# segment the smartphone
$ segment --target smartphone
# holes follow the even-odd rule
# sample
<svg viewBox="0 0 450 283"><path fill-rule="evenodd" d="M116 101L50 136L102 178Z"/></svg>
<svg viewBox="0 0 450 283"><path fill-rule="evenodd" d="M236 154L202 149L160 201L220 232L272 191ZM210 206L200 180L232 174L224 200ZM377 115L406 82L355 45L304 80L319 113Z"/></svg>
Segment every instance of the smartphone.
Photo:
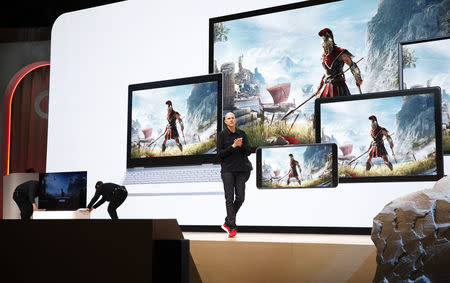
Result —
<svg viewBox="0 0 450 283"><path fill-rule="evenodd" d="M264 146L256 148L257 176L256 181L258 189L303 188L330 188L337 187L338 183L337 148L336 143L327 143L323 144L282 145L278 146Z"/></svg>

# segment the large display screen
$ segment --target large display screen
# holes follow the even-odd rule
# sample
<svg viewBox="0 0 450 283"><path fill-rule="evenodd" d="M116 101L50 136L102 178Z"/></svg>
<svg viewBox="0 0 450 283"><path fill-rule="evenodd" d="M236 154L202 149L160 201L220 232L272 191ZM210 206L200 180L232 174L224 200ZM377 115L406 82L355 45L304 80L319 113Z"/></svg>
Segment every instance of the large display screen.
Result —
<svg viewBox="0 0 450 283"><path fill-rule="evenodd" d="M173 165L196 164L211 162L217 162L216 151L216 137L222 126L221 117L221 74L210 75L131 85L129 86L128 109L128 168L140 166L147 167L166 165Z"/></svg>
<svg viewBox="0 0 450 283"><path fill-rule="evenodd" d="M437 180L443 176L441 116L441 96L439 87L397 91L365 95L316 100L316 136L317 142L335 142L340 150L338 156L339 182L395 181L414 181Z"/></svg>
<svg viewBox="0 0 450 283"><path fill-rule="evenodd" d="M80 208L86 207L87 181L87 171L80 171L78 172L65 172L43 173L39 173L39 194L38 205L39 209L52 210L63 210L65 211L76 210Z"/></svg>
<svg viewBox="0 0 450 283"><path fill-rule="evenodd" d="M400 1L394 5L389 1L367 0L345 0L341 1L309 1L214 18L210 18L210 45L209 72L224 72L224 113L230 109L240 109L243 117L238 125L246 131L251 147L277 144L314 143L314 100L325 92L327 96L339 96L343 93L342 88L348 88L351 95L379 92L398 89L398 45L400 41L434 37L438 34L445 33L444 25L436 25L434 21L426 16L423 8L411 9L409 1ZM343 53L352 60L342 62L338 55L334 56L334 50L324 61L328 41L323 40L324 29L328 29L337 54ZM331 87L326 82L338 76L343 83ZM358 89L356 84L359 75L363 82ZM352 62L357 64L358 68L351 69ZM415 18L423 18L422 22L418 23ZM418 25L425 27L416 32ZM441 9L437 3L435 9Z"/></svg>
<svg viewBox="0 0 450 283"><path fill-rule="evenodd" d="M399 55L400 85L401 89L407 89L434 86L440 86L442 93L442 114L443 136L443 146L445 154L450 154L450 117L449 113L450 95L450 55L448 51L450 48L450 37L442 37L425 40L411 41L399 43Z"/></svg>
<svg viewBox="0 0 450 283"><path fill-rule="evenodd" d="M299 145L260 147L256 148L257 172L256 180L258 188L263 189L303 188L329 188L338 186L337 161L337 149L335 144L312 144L308 145Z"/></svg>

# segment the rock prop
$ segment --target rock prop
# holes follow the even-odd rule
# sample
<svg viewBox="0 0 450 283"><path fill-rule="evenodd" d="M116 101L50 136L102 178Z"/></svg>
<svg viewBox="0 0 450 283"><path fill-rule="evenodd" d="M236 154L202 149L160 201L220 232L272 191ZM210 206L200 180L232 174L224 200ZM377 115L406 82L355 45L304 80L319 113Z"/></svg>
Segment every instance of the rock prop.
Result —
<svg viewBox="0 0 450 283"><path fill-rule="evenodd" d="M447 176L437 182L433 188L415 192L399 198L387 204L379 214L374 218L371 237L377 249L377 269L373 282L450 282L450 180Z"/></svg>

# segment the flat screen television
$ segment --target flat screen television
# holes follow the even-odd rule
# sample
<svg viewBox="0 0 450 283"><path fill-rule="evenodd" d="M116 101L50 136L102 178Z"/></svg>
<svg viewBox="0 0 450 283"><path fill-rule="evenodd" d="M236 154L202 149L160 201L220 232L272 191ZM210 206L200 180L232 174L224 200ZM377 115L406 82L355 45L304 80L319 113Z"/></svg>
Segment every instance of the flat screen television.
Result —
<svg viewBox="0 0 450 283"><path fill-rule="evenodd" d="M444 154L450 154L450 116L449 112L450 98L450 55L448 51L450 48L450 36L420 40L399 42L399 61L400 89L405 89L420 88L432 86L440 86L442 93L442 116L443 138L443 148Z"/></svg>
<svg viewBox="0 0 450 283"><path fill-rule="evenodd" d="M42 173L39 174L39 192L38 205L39 209L52 210L61 210L68 211L86 207L87 179L87 171L77 171L75 172L64 172Z"/></svg>
<svg viewBox="0 0 450 283"><path fill-rule="evenodd" d="M441 91L439 87L424 88L384 92L364 95L319 99L315 101L316 127L316 142L336 143L339 149L338 160L339 182L369 182L416 181L435 181L443 177L442 135L441 126Z"/></svg>
<svg viewBox="0 0 450 283"><path fill-rule="evenodd" d="M222 74L210 74L208 75L129 85L128 94L128 121L127 144L127 168L144 167L190 165L209 163L218 163L216 148L217 133L222 130Z"/></svg>
<svg viewBox="0 0 450 283"><path fill-rule="evenodd" d="M355 77L346 63L342 69L350 94L355 95L394 90L398 90L398 43L402 41L434 36L447 33L444 25L436 25L441 19L438 5L430 7L425 3L419 3L412 9L409 1L350 0L338 1L319 0L302 2L211 18L209 24L209 73L222 72L224 76L223 113L233 110L238 118L238 126L246 132L251 146L254 150L259 146L278 145L298 143L307 144L314 143L314 131L313 126L315 93L320 86L325 70L321 60L324 50L319 32L328 27L332 32L335 44L352 54L352 59L359 67L362 79L361 92L356 85ZM319 94L325 89L323 85ZM419 17L427 20L420 21Z"/></svg>

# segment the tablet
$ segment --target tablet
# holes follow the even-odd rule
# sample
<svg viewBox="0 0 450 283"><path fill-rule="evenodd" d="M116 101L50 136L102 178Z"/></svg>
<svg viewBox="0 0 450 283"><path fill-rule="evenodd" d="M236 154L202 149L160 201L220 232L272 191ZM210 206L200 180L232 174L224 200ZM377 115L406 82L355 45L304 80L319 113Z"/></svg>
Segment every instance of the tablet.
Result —
<svg viewBox="0 0 450 283"><path fill-rule="evenodd" d="M327 144L314 144L292 145L259 147L256 149L257 161L257 188L262 189L308 188L332 188L338 186L337 153L337 146L333 143Z"/></svg>

